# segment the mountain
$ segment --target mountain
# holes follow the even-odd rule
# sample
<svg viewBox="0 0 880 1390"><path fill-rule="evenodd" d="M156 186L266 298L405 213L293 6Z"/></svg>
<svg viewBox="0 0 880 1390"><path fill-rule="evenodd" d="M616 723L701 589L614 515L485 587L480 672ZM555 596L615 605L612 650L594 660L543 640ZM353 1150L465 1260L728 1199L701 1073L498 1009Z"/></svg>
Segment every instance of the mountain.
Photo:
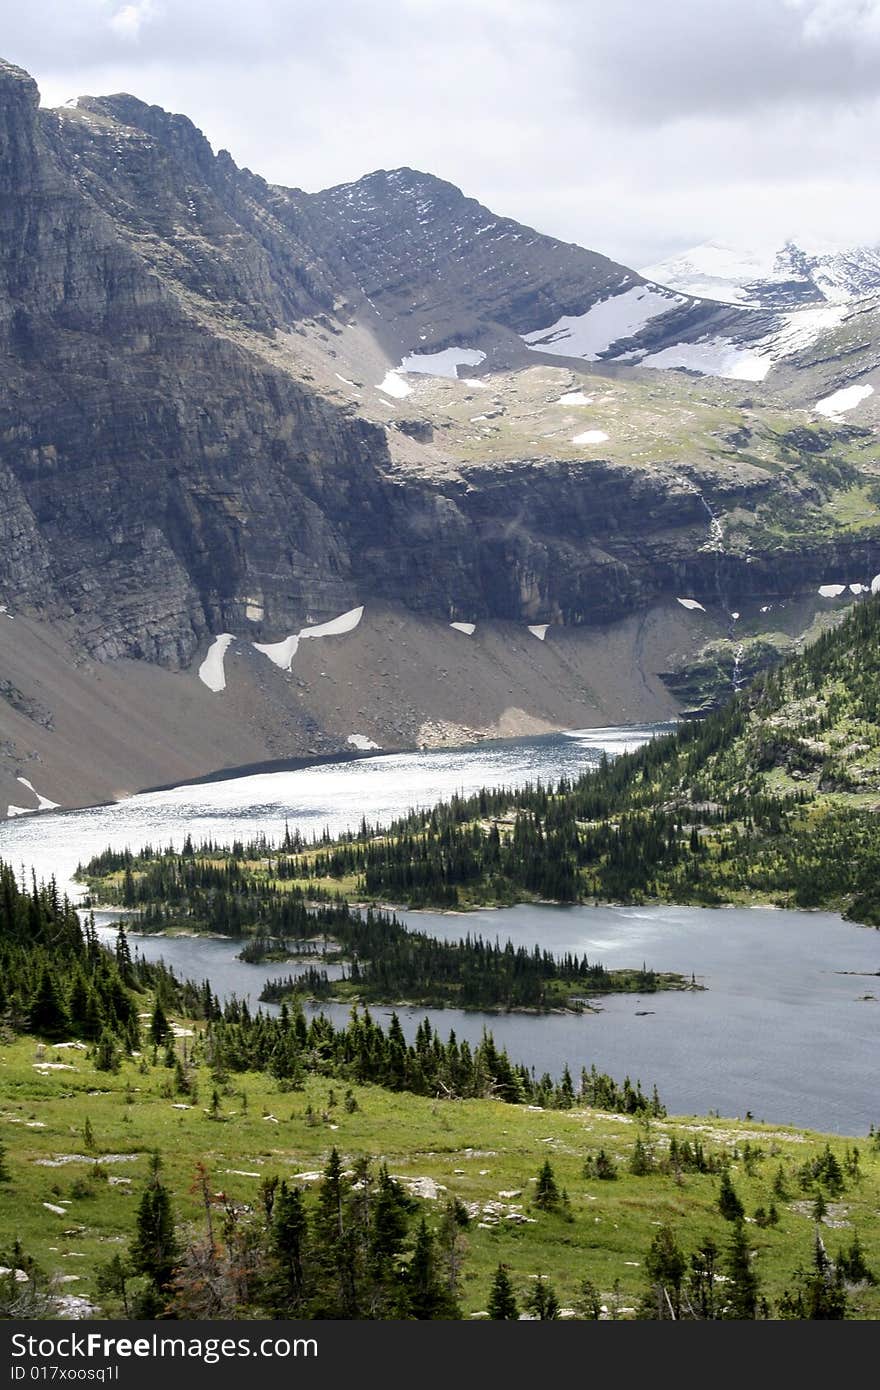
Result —
<svg viewBox="0 0 880 1390"><path fill-rule="evenodd" d="M838 911L860 923L880 926L880 835L877 818L880 790L880 597L862 601L842 624L736 695L720 710L557 788L527 787L517 791L482 791L449 805L414 811L396 826L364 831L336 848L334 877L355 873L354 898L366 891L373 901L415 902L418 906L500 904L532 899L765 905Z"/></svg>
<svg viewBox="0 0 880 1390"><path fill-rule="evenodd" d="M880 247L805 247L789 240L781 247L745 250L712 240L647 267L640 274L680 292L724 303L766 309L796 309L804 305L845 302L878 295L880 291Z"/></svg>
<svg viewBox="0 0 880 1390"><path fill-rule="evenodd" d="M119 94L43 111L31 77L0 64L0 811L100 799L226 766L378 746L397 747L660 717L705 700L836 614L880 568L871 374L880 366L880 328L872 301L782 312L719 304L652 284L628 268L495 215L445 181L410 169L383 171L316 195L269 184L212 147L188 119Z"/></svg>

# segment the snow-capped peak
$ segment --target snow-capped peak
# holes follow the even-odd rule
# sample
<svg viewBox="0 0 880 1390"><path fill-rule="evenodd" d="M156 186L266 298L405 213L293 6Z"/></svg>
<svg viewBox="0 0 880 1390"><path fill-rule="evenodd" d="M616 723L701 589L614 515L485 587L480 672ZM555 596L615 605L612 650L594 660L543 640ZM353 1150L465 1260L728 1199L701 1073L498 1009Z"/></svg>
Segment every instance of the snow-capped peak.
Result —
<svg viewBox="0 0 880 1390"><path fill-rule="evenodd" d="M813 303L841 303L880 292L880 247L838 247L828 244L788 241L781 247L745 250L717 241L709 241L642 269L642 276L698 297L746 307L791 308Z"/></svg>

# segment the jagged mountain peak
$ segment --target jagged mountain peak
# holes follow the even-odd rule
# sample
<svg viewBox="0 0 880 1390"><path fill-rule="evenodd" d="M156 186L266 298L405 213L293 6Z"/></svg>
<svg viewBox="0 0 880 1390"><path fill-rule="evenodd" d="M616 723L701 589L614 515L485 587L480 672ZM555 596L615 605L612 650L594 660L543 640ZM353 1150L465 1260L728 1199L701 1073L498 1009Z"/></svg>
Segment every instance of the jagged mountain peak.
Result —
<svg viewBox="0 0 880 1390"><path fill-rule="evenodd" d="M35 108L39 103L39 91L36 82L32 76L20 67L0 57L0 92L4 99L15 96L26 99Z"/></svg>
<svg viewBox="0 0 880 1390"><path fill-rule="evenodd" d="M738 306L771 309L797 309L811 304L840 303L873 295L880 287L880 248L873 246L841 246L800 237L778 244L747 248L712 239L642 269L643 276L688 294Z"/></svg>

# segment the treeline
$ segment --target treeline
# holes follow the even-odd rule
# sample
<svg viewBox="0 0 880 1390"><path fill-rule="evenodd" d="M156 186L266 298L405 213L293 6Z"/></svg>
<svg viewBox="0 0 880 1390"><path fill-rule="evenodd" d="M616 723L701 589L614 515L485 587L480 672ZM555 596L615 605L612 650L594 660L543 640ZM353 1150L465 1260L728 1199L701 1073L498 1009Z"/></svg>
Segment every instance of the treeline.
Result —
<svg viewBox="0 0 880 1390"><path fill-rule="evenodd" d="M413 1043L407 1044L398 1016L393 1013L386 1031L374 1021L368 1010L353 1009L346 1027L337 1027L323 1013L307 1019L300 1006L283 1005L279 1016L252 1014L245 1003L232 999L209 1021L205 1034L206 1059L219 1072L267 1071L286 1087L298 1087L308 1073L327 1075L344 1082L377 1084L389 1090L446 1098L493 1098L509 1103L566 1109L577 1103L631 1115L663 1115L666 1111L655 1089L649 1097L627 1077L621 1085L594 1068L582 1071L577 1090L567 1066L557 1082L547 1072L539 1077L523 1063L512 1063L505 1049L499 1049L488 1031L474 1048L451 1031L445 1043L426 1018L418 1027Z"/></svg>
<svg viewBox="0 0 880 1390"><path fill-rule="evenodd" d="M8 866L0 865L0 1020L16 1032L29 1031L46 1040L82 1039L95 1045L99 1066L115 1068L121 1051L130 1052L142 1044L139 1022L146 990L154 1000L149 1036L154 1045L167 1044L171 1034L166 1014L172 1010L205 1022L204 1043L211 1066L218 1072L266 1071L287 1087L297 1086L311 1072L423 1095L487 1098L565 1108L578 1098L567 1067L558 1083L547 1074L539 1078L523 1064L514 1064L487 1031L475 1048L451 1034L444 1043L426 1018L408 1046L396 1014L385 1032L368 1013L353 1009L347 1027L337 1027L322 1014L306 1019L299 1003L272 1017L233 997L222 1003L207 983L180 982L169 969L131 954L124 928L119 929L114 951L100 944L91 920L82 930L76 911L58 895L54 884L21 889ZM622 1086L595 1070L582 1074L579 1098L586 1103L633 1114L665 1112L655 1090L649 1098L626 1078Z"/></svg>
<svg viewBox="0 0 880 1390"><path fill-rule="evenodd" d="M662 975L648 969L611 971L573 952L557 956L536 946L531 950L511 943L490 942L470 935L453 943L405 929L395 918L371 910L364 913L346 912L343 925L332 933L343 957L350 963L339 979L330 978L325 970L313 966L292 976L267 982L259 998L275 1002L295 992L323 999L348 995L364 1000L390 1001L402 998L415 1002L471 1008L538 1009L575 1006L580 995L625 991L651 992L659 987L684 987L683 977Z"/></svg>
<svg viewBox="0 0 880 1390"><path fill-rule="evenodd" d="M132 1052L142 1044L139 1018L148 995L161 1012L173 1012L201 1020L218 1016L221 1008L208 982L182 981L163 962L148 962L136 951L131 951L124 925L119 925L112 949L100 941L91 914L83 925L75 908L58 892L55 880L39 885L33 877L29 888L18 882L10 866L0 861L0 1025L15 1033L29 1032L48 1042L81 1040L93 1046L99 1067L115 1068L121 1054Z"/></svg>
<svg viewBox="0 0 880 1390"><path fill-rule="evenodd" d="M221 864L202 856L166 852L157 858L133 858L125 864L116 897L136 908L130 922L140 930L179 925L226 935L255 934L250 959L266 959L288 943L292 954L314 954L321 940L325 951L350 963L341 980L330 980L324 970L313 967L268 984L260 998L275 1002L294 992L318 998L347 997L392 1003L404 998L428 1005L456 1005L467 1008L547 1010L556 1007L577 1007L581 995L685 987L683 977L641 969L611 971L572 952L557 958L549 952L468 936L454 943L409 930L393 914L375 911L360 912L340 899L316 905L307 901L302 888L285 882L277 867L289 863L284 857L258 872L249 861L230 858ZM85 870L91 877L94 862Z"/></svg>
<svg viewBox="0 0 880 1390"><path fill-rule="evenodd" d="M34 878L29 889L18 883L11 867L0 862L0 1020L15 1033L29 1031L46 1040L57 1041L75 1038L102 1045L104 1056L113 1056L120 1047L128 1051L138 1046L140 997L146 989L161 992L171 1008L187 1004L194 989L184 990L171 972L131 955L123 928L119 931L114 952L101 947L92 920L82 930L77 913L67 900L59 896L55 882L39 886Z"/></svg>

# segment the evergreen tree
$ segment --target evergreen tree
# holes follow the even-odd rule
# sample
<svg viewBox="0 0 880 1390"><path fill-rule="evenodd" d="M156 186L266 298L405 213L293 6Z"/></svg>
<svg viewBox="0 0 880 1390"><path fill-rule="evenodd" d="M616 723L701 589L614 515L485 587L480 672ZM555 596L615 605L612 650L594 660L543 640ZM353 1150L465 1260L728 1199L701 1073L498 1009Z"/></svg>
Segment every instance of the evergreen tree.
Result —
<svg viewBox="0 0 880 1390"><path fill-rule="evenodd" d="M603 1311L599 1293L595 1285L589 1279L585 1279L581 1283L575 1306L580 1318L584 1320L600 1320Z"/></svg>
<svg viewBox="0 0 880 1390"><path fill-rule="evenodd" d="M102 1032L95 1053L95 1066L97 1070L116 1072L119 1068L119 1054L116 1040L109 1028L105 1027Z"/></svg>
<svg viewBox="0 0 880 1390"><path fill-rule="evenodd" d="M271 1246L278 1264L280 1273L280 1310L293 1316L301 1309L307 1294L306 1279L306 1261L308 1246L308 1221L301 1190L282 1182L274 1202L271 1232Z"/></svg>
<svg viewBox="0 0 880 1390"><path fill-rule="evenodd" d="M645 1312L660 1319L679 1318L681 1311L681 1288L687 1264L685 1257L675 1238L674 1231L667 1225L663 1225L654 1235L644 1263L645 1274L648 1280L650 1289L649 1302L645 1307Z"/></svg>
<svg viewBox="0 0 880 1390"><path fill-rule="evenodd" d="M534 1205L541 1210L551 1212L557 1211L560 1206L560 1194L549 1158L546 1158L538 1174L534 1200Z"/></svg>
<svg viewBox="0 0 880 1390"><path fill-rule="evenodd" d="M727 1220L740 1223L744 1217L744 1205L734 1190L727 1168L722 1169L718 1200L718 1208L722 1216Z"/></svg>
<svg viewBox="0 0 880 1390"><path fill-rule="evenodd" d="M145 1275L157 1291L161 1292L167 1289L173 1275L177 1257L177 1248L170 1195L159 1176L162 1161L156 1153L151 1164L152 1170L150 1178L138 1205L135 1234L130 1247L130 1259L135 1272Z"/></svg>
<svg viewBox="0 0 880 1390"><path fill-rule="evenodd" d="M406 1273L404 1289L404 1306L407 1317L416 1320L456 1319L460 1314L455 1300L438 1275L434 1241L423 1216L417 1228L413 1251Z"/></svg>
<svg viewBox="0 0 880 1390"><path fill-rule="evenodd" d="M29 1027L34 1033L51 1039L65 1037L69 1031L69 1018L66 1006L60 992L54 970L44 963L31 1001L29 1013Z"/></svg>
<svg viewBox="0 0 880 1390"><path fill-rule="evenodd" d="M558 1298L552 1286L543 1276L539 1276L532 1287L524 1298L524 1305L526 1309L536 1320L558 1320L560 1316L560 1306Z"/></svg>
<svg viewBox="0 0 880 1390"><path fill-rule="evenodd" d="M829 1260L821 1237L817 1231L815 1238L812 1264L808 1270L799 1269L794 1276L794 1292L785 1290L778 1307L778 1317L789 1320L841 1320L846 1318L847 1306L847 1295L842 1279Z"/></svg>
<svg viewBox="0 0 880 1390"><path fill-rule="evenodd" d="M347 1206L352 1184L344 1175L338 1150L334 1147L331 1151L319 1190L317 1207L312 1220L314 1258L318 1277L316 1308L320 1316L354 1318L358 1316L358 1270L357 1251L353 1233L347 1219Z"/></svg>
<svg viewBox="0 0 880 1390"><path fill-rule="evenodd" d="M645 1176L653 1170L653 1162L651 1152L638 1136L634 1144L632 1153L629 1163L629 1172L636 1176Z"/></svg>
<svg viewBox="0 0 880 1390"><path fill-rule="evenodd" d="M713 1320L717 1317L716 1300L716 1287L719 1250L712 1237L705 1236L697 1250L690 1255L690 1269L688 1277L688 1295L692 1311L697 1318L703 1320Z"/></svg>
<svg viewBox="0 0 880 1390"><path fill-rule="evenodd" d="M866 1262L864 1251L859 1238L858 1233L854 1233L848 1250L840 1250L836 1264L843 1278L848 1282L854 1284L861 1284L876 1285L877 1278Z"/></svg>
<svg viewBox="0 0 880 1390"><path fill-rule="evenodd" d="M372 1207L370 1239L370 1261L375 1276L385 1279L401 1259L407 1234L409 1213L415 1209L416 1204L406 1193L400 1183L389 1175L387 1166L383 1164L379 1172L376 1192Z"/></svg>
<svg viewBox="0 0 880 1390"><path fill-rule="evenodd" d="M491 1320L516 1320L520 1317L511 1281L507 1272L507 1267L499 1262L494 1276L488 1303L488 1313Z"/></svg>
<svg viewBox="0 0 880 1390"><path fill-rule="evenodd" d="M726 1254L726 1268L729 1281L726 1291L726 1300L724 1315L726 1319L752 1320L756 1317L759 1289L758 1279L753 1269L745 1227L742 1221L736 1220Z"/></svg>
<svg viewBox="0 0 880 1390"><path fill-rule="evenodd" d="M157 1046L169 1037L171 1030L164 1010L161 1001L157 996L152 1014L149 1031L149 1035L153 1044Z"/></svg>
<svg viewBox="0 0 880 1390"><path fill-rule="evenodd" d="M132 976L132 960L126 932L123 924L120 920L115 945L115 959L121 975L127 982Z"/></svg>
<svg viewBox="0 0 880 1390"><path fill-rule="evenodd" d="M117 1253L111 1260L96 1269L96 1288L99 1295L107 1295L119 1299L125 1318L129 1318L131 1312L128 1295L128 1283L132 1275L131 1266Z"/></svg>

